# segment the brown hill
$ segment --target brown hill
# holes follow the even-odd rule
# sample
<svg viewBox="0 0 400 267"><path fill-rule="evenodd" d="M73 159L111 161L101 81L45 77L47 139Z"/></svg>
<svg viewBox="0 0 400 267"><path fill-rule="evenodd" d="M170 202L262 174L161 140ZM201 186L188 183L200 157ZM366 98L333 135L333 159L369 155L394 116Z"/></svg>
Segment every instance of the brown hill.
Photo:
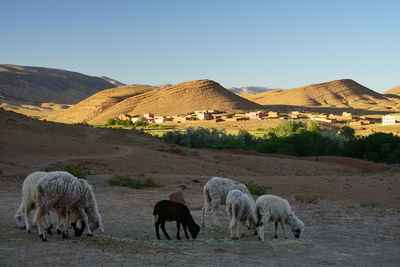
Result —
<svg viewBox="0 0 400 267"><path fill-rule="evenodd" d="M384 92L385 95L395 95L400 96L400 86L397 86L393 88Z"/></svg>
<svg viewBox="0 0 400 267"><path fill-rule="evenodd" d="M396 103L385 96L374 91L350 79L343 79L323 83L313 84L293 89L277 90L269 91L253 95L247 95L246 98L259 104L264 105L284 105L295 106L318 107L350 108L355 109L380 110L386 111L395 108Z"/></svg>
<svg viewBox="0 0 400 267"><path fill-rule="evenodd" d="M261 106L236 95L215 82L210 80L195 80L164 88L156 88L146 87L146 92L132 95L127 94L122 97L113 97L109 95L113 93L119 94L120 87L98 93L49 119L62 122L72 123L76 122L103 123L109 118L117 117L120 113L126 113L134 115L138 114L151 113L159 115L174 115L191 112L195 110L213 109L227 111L250 110L263 108Z"/></svg>
<svg viewBox="0 0 400 267"><path fill-rule="evenodd" d="M134 96L154 90L156 88L149 86L136 86L128 85L104 90L97 93L77 104L68 109L47 118L50 120L69 123L74 122L88 122L94 120L98 116L120 102ZM130 111L130 109L124 111L120 113L126 113ZM118 113L115 117L119 115Z"/></svg>
<svg viewBox="0 0 400 267"><path fill-rule="evenodd" d="M0 98L17 101L26 102L37 102L35 103L51 102L67 104L74 104L101 90L114 87L114 85L98 77L88 76L80 73L57 69L37 67L29 67L5 64L0 66Z"/></svg>

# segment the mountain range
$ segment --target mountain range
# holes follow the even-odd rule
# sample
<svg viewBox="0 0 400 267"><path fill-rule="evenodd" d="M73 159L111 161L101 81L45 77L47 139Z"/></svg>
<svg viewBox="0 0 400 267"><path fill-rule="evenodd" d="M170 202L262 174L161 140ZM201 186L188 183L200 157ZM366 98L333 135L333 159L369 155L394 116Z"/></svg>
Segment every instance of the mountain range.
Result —
<svg viewBox="0 0 400 267"><path fill-rule="evenodd" d="M115 87L114 85L98 77L90 76L75 72L58 69L12 65L8 64L4 64L0 66L0 98L16 101L25 102L34 102L38 103L49 102L53 102L67 104L74 104L86 98L95 93L108 88Z"/></svg>

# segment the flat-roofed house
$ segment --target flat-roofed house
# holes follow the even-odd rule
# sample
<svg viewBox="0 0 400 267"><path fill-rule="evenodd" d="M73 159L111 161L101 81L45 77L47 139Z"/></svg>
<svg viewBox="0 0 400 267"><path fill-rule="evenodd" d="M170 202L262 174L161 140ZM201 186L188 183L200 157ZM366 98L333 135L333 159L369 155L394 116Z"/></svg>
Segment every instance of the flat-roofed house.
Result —
<svg viewBox="0 0 400 267"><path fill-rule="evenodd" d="M395 125L396 123L396 116L390 115L384 115L386 116L382 116L382 124L383 126L390 125Z"/></svg>

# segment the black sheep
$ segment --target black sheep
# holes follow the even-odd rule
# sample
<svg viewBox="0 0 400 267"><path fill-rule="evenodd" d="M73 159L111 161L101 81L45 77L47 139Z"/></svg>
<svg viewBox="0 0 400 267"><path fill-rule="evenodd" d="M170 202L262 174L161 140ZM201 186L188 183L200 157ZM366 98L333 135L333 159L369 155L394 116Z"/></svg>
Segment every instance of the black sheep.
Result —
<svg viewBox="0 0 400 267"><path fill-rule="evenodd" d="M186 205L168 200L162 200L155 204L153 214L155 217L155 225L156 235L159 240L160 238L159 229L160 225L163 232L166 238L171 239L165 229L165 221L177 221L177 239L181 240L180 239L180 224L182 224L185 234L186 238L189 239L186 228L187 225L193 239L195 239L200 231L200 227L195 222L192 217L188 208Z"/></svg>

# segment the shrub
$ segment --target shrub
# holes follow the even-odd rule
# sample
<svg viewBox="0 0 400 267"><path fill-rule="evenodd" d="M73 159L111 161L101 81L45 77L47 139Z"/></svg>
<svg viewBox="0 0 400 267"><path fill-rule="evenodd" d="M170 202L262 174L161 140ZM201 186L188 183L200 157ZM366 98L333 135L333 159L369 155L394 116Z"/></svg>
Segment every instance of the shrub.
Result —
<svg viewBox="0 0 400 267"><path fill-rule="evenodd" d="M345 148L343 154L346 156L369 160L380 162L393 163L400 163L400 137L396 136L392 134L384 133L375 133L365 137L360 137L356 139L350 140L346 143Z"/></svg>
<svg viewBox="0 0 400 267"><path fill-rule="evenodd" d="M308 123L307 122L307 126L306 130L311 132L315 132L319 131L319 126L317 122L313 121L312 121Z"/></svg>
<svg viewBox="0 0 400 267"><path fill-rule="evenodd" d="M52 169L52 171L65 171L79 178L86 178L88 174L88 172L86 168L79 166L69 165L66 165Z"/></svg>
<svg viewBox="0 0 400 267"><path fill-rule="evenodd" d="M147 123L145 121L139 120L134 123L133 124L134 127L142 127L147 125Z"/></svg>
<svg viewBox="0 0 400 267"><path fill-rule="evenodd" d="M283 136L289 136L296 132L299 128L304 128L304 123L291 120L283 120L278 124L274 130L274 133L278 136L282 137Z"/></svg>
<svg viewBox="0 0 400 267"><path fill-rule="evenodd" d="M370 201L366 201L368 202L364 202L360 203L360 206L363 207L380 208L382 208L385 206L381 204L376 202Z"/></svg>
<svg viewBox="0 0 400 267"><path fill-rule="evenodd" d="M107 119L107 125L116 125L116 119L112 118L108 118L110 119Z"/></svg>
<svg viewBox="0 0 400 267"><path fill-rule="evenodd" d="M111 186L119 186L133 188L138 189L147 188L145 187L152 188L161 187L162 185L154 181L153 178L146 177L142 177L138 179L134 179L129 177L130 176L120 176L116 175L111 178L111 179L107 180L107 183Z"/></svg>
<svg viewBox="0 0 400 267"><path fill-rule="evenodd" d="M309 204L317 204L318 202L319 201L317 196L311 196L297 195L299 196L295 196L295 200L302 203Z"/></svg>
<svg viewBox="0 0 400 267"><path fill-rule="evenodd" d="M251 194L258 195L258 196L263 195L267 193L267 191L265 187L258 184L253 181L248 181L250 182L243 182L241 183L245 184Z"/></svg>

